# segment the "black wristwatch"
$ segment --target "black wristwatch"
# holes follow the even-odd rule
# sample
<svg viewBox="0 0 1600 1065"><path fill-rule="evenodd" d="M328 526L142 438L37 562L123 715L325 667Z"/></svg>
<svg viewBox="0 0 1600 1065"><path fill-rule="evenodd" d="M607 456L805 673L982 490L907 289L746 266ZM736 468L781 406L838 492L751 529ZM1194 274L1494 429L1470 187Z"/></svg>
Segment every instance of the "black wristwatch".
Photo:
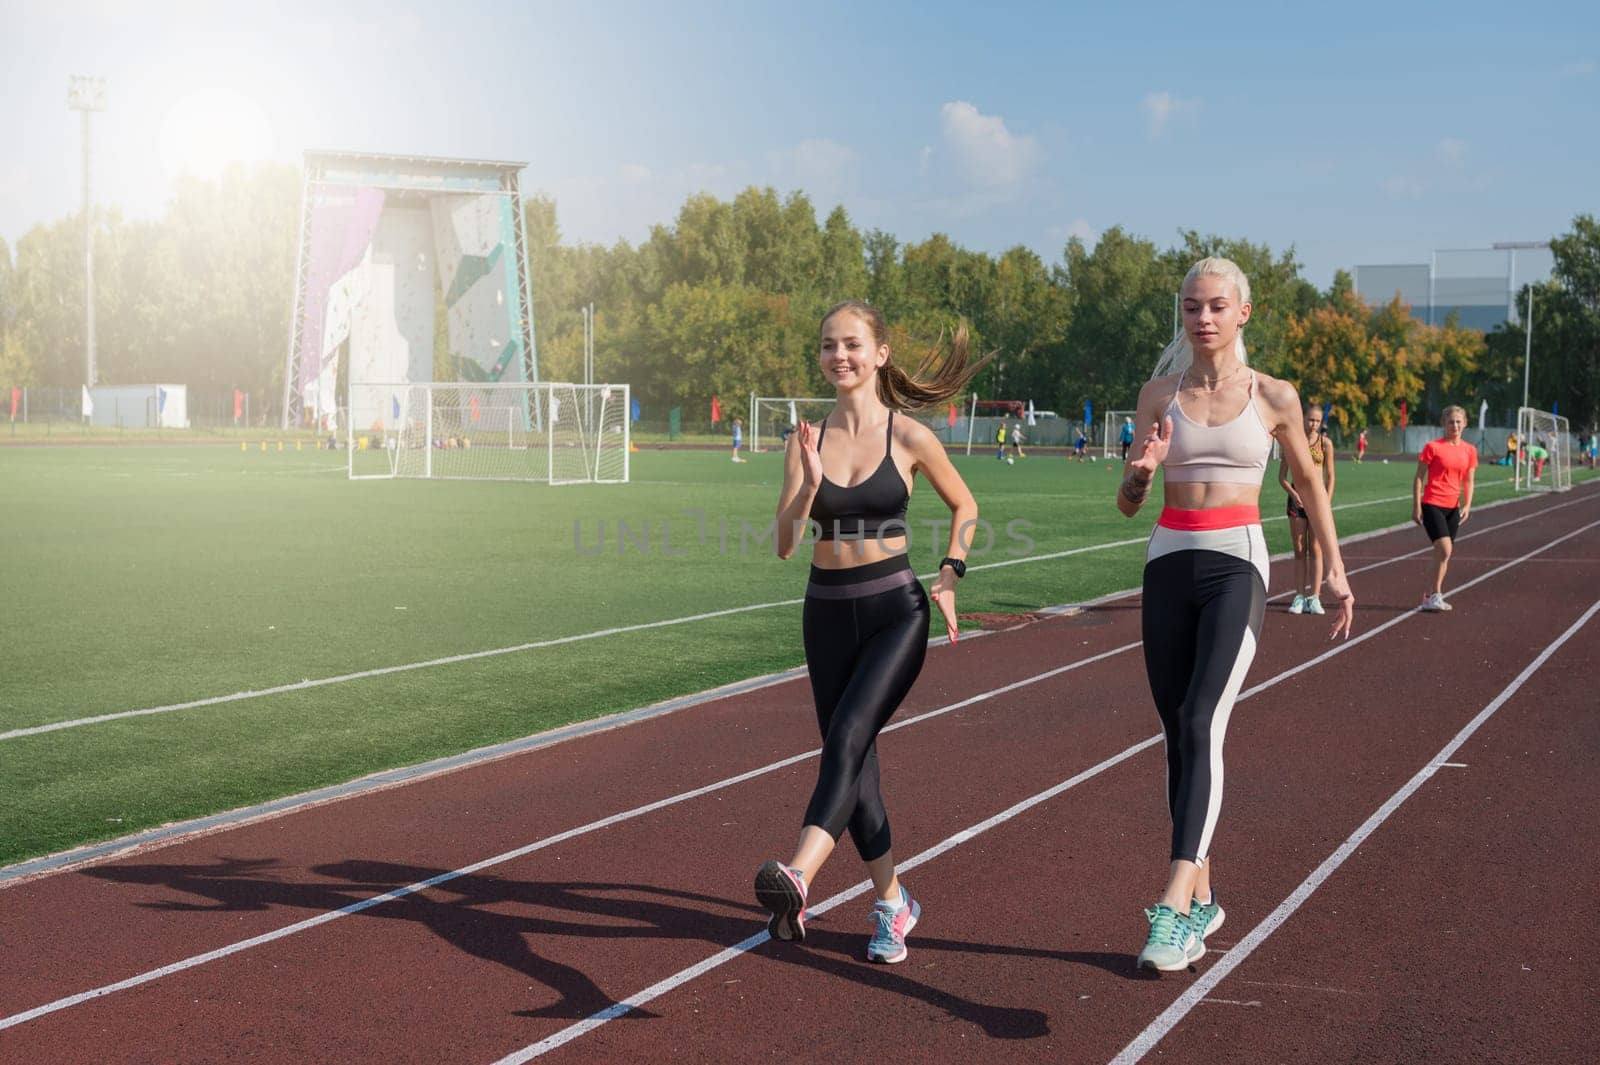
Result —
<svg viewBox="0 0 1600 1065"><path fill-rule="evenodd" d="M944 557L939 565L941 570L947 566L953 569L958 579L964 578L966 570L966 563L961 559L950 557Z"/></svg>

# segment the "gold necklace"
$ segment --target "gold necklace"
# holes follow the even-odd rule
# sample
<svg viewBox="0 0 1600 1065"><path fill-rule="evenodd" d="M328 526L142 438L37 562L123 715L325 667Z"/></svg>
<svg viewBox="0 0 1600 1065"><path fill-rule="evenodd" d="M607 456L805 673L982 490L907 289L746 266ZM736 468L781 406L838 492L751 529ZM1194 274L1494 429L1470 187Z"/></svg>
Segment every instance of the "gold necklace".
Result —
<svg viewBox="0 0 1600 1065"><path fill-rule="evenodd" d="M1202 376L1197 384L1188 386L1197 389L1203 389L1208 392L1215 392L1225 382L1238 375L1244 368L1243 364L1236 364L1235 369L1226 375L1218 378L1208 387L1205 386L1205 380ZM1185 377L1192 371L1193 367L1185 370ZM1180 379L1180 387L1182 387L1182 379Z"/></svg>

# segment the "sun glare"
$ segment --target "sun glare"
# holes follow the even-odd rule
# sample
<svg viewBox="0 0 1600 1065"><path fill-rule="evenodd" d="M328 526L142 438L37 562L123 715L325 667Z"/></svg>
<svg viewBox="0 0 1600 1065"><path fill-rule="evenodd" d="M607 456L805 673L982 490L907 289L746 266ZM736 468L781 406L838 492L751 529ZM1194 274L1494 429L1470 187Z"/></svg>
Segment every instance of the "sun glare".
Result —
<svg viewBox="0 0 1600 1065"><path fill-rule="evenodd" d="M177 100L162 120L159 147L166 170L205 178L215 177L230 163L255 161L274 156L276 147L270 119L264 109L243 95L225 91L190 95Z"/></svg>

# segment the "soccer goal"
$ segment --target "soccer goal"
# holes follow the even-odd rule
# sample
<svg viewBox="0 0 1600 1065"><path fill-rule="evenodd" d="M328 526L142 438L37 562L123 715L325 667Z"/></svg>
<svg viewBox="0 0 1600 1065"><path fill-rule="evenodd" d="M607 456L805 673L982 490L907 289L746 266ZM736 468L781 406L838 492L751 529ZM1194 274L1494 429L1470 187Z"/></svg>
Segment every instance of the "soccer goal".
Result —
<svg viewBox="0 0 1600 1065"><path fill-rule="evenodd" d="M1136 418L1137 410L1110 410L1105 413L1103 444L1104 458L1121 458L1121 433L1124 419ZM1139 438L1136 425L1134 439L1136 443Z"/></svg>
<svg viewBox="0 0 1600 1065"><path fill-rule="evenodd" d="M809 397L765 397L752 394L750 401L750 449L753 453L782 447L786 427L793 427L803 420L816 425L836 404L835 398Z"/></svg>
<svg viewBox="0 0 1600 1065"><path fill-rule="evenodd" d="M352 384L347 429L347 472L350 479L401 478L528 481L555 484L628 482L631 429L629 385L459 383Z"/></svg>
<svg viewBox="0 0 1600 1065"><path fill-rule="evenodd" d="M1517 433L1519 449L1515 465L1514 486L1517 491L1565 491L1571 489L1571 452L1572 440L1568 418L1549 412L1523 406L1518 412Z"/></svg>

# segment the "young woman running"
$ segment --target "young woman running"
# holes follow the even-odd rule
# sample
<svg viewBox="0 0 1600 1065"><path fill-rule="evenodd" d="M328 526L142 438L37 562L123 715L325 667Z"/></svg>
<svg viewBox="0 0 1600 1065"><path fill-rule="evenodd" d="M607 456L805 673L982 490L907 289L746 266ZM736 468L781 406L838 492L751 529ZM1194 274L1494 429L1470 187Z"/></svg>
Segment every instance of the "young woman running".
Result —
<svg viewBox="0 0 1600 1065"><path fill-rule="evenodd" d="M1166 743L1168 807L1173 825L1166 888L1155 906L1144 911L1150 929L1137 964L1146 969L1176 972L1205 953L1203 939L1222 925L1224 914L1215 897L1210 846L1220 810L1223 781L1222 746L1227 723L1262 628L1269 564L1257 506L1272 441L1276 437L1289 461L1313 533L1324 547L1329 600L1339 605L1329 638L1350 634L1354 604L1341 559L1333 517L1304 433L1300 402L1292 385L1248 369L1241 331L1251 312L1248 280L1232 261L1210 257L1193 265L1181 289L1184 333L1169 345L1137 401L1139 424L1149 430L1126 469L1116 503L1131 518L1146 501L1156 470L1164 465L1164 507L1147 549L1142 608L1145 664Z"/></svg>
<svg viewBox="0 0 1600 1065"><path fill-rule="evenodd" d="M1287 514L1295 560L1297 591L1287 611L1291 614L1326 614L1318 595L1322 582L1323 557L1320 545L1311 531L1304 504L1291 479L1286 451L1280 462L1277 481L1287 494ZM1335 486L1334 455L1324 433L1322 407L1307 403L1305 407L1303 427L1309 446L1309 455L1324 486L1330 505Z"/></svg>
<svg viewBox="0 0 1600 1065"><path fill-rule="evenodd" d="M1467 520L1471 509L1478 456L1476 447L1461 438L1467 420L1464 408L1453 405L1444 409L1442 421L1445 436L1426 444L1420 455L1413 488L1413 521L1425 529L1433 547L1427 573L1427 584L1421 607L1426 612L1450 611L1454 608L1442 596L1442 586L1459 526Z"/></svg>
<svg viewBox="0 0 1600 1065"><path fill-rule="evenodd" d="M922 912L896 878L889 823L881 795L875 741L921 671L928 639L929 604L909 562L905 517L914 475L921 471L953 514L947 553L930 590L951 641L957 638L955 596L978 507L935 434L914 419L895 415L943 403L958 393L987 359L968 365L966 328L956 331L950 353L926 381L934 356L910 375L892 362L883 315L865 302L849 301L832 307L822 321L819 360L823 374L836 391L836 405L817 428L803 421L788 444L777 516L776 553L787 560L812 522L819 528L803 610L803 639L818 723L823 737L818 779L805 813L799 843L788 862L767 861L755 874L756 897L772 914L767 928L775 939L802 942L808 889L846 828L877 890L867 960L893 964L907 957L905 939Z"/></svg>

